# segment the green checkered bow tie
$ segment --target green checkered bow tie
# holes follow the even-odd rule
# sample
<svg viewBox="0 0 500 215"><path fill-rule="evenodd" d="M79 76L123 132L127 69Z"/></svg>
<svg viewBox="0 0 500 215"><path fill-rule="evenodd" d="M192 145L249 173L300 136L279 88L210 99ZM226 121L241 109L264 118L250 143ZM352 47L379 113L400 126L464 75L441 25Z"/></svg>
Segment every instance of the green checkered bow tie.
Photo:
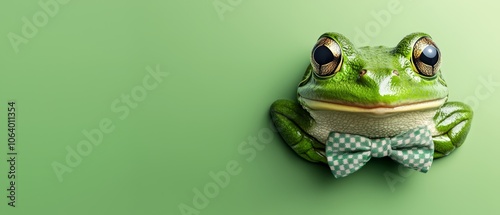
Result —
<svg viewBox="0 0 500 215"><path fill-rule="evenodd" d="M428 172L433 160L434 144L432 140L431 132L425 127L418 127L407 132L390 138L382 138L372 139L359 135L330 132L326 146L326 152L328 163L334 176L337 178L346 176L358 170L368 162L371 157L383 157L387 156L407 167L423 172Z"/></svg>

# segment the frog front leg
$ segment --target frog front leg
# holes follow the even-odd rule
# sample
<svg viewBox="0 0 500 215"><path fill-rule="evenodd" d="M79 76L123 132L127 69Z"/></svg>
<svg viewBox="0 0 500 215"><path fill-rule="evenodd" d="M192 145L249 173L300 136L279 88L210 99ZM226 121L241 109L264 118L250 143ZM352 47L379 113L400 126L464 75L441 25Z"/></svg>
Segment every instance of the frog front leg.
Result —
<svg viewBox="0 0 500 215"><path fill-rule="evenodd" d="M302 108L297 102L286 100L277 100L271 105L270 112L274 124L283 139L296 153L305 159L312 162L320 162L327 163L326 157L323 154L325 146L305 131L311 127L314 121L307 111Z"/></svg>
<svg viewBox="0 0 500 215"><path fill-rule="evenodd" d="M459 102L447 102L439 109L434 117L434 121L436 126L436 130L441 134L439 135L433 136L434 146L435 144L434 158L438 158L446 156L450 154L454 150L462 145L465 140L471 125L473 114L472 109L467 105L463 103Z"/></svg>

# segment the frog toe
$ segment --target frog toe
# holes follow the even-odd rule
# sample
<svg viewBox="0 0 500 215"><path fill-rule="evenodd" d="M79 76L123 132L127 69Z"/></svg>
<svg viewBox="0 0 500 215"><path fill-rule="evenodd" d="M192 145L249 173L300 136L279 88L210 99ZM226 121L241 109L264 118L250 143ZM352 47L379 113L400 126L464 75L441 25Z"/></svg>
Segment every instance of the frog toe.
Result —
<svg viewBox="0 0 500 215"><path fill-rule="evenodd" d="M277 100L271 107L270 113L274 124L283 139L298 155L307 160L313 162L320 162L327 163L326 158L322 152L324 152L324 144L322 144L305 132L306 127L311 126L312 120L307 112L296 102L285 100Z"/></svg>
<svg viewBox="0 0 500 215"><path fill-rule="evenodd" d="M434 118L437 130L440 134L433 137L434 142L435 146L435 152L434 157L438 158L446 156L452 152L463 144L466 138L471 125L473 113L472 109L468 105L458 102L448 102L439 110Z"/></svg>

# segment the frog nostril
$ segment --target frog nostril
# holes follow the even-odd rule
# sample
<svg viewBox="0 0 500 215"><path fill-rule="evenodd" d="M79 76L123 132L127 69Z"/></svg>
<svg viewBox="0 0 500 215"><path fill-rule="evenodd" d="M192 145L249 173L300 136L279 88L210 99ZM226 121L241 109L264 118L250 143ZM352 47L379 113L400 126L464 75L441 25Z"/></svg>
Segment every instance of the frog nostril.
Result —
<svg viewBox="0 0 500 215"><path fill-rule="evenodd" d="M399 76L399 74L397 70L393 70L392 72L395 76Z"/></svg>
<svg viewBox="0 0 500 215"><path fill-rule="evenodd" d="M365 69L361 69L363 70L360 70L359 75L359 77L363 77L367 72Z"/></svg>

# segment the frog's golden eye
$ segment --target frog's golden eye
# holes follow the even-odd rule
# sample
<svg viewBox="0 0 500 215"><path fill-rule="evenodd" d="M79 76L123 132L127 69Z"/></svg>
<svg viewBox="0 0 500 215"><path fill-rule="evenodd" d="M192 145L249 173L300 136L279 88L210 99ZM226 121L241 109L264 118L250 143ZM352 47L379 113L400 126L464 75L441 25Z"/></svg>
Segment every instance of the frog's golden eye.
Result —
<svg viewBox="0 0 500 215"><path fill-rule="evenodd" d="M321 37L318 41L314 47L311 54L311 63L314 69L315 74L322 77L327 76L334 74L339 71L342 61L342 56L341 49L338 43L334 40L330 38L326 37Z"/></svg>
<svg viewBox="0 0 500 215"><path fill-rule="evenodd" d="M422 37L416 42L413 48L412 61L414 66L419 74L428 77L434 77L439 69L441 57L439 50L433 41L428 37Z"/></svg>

